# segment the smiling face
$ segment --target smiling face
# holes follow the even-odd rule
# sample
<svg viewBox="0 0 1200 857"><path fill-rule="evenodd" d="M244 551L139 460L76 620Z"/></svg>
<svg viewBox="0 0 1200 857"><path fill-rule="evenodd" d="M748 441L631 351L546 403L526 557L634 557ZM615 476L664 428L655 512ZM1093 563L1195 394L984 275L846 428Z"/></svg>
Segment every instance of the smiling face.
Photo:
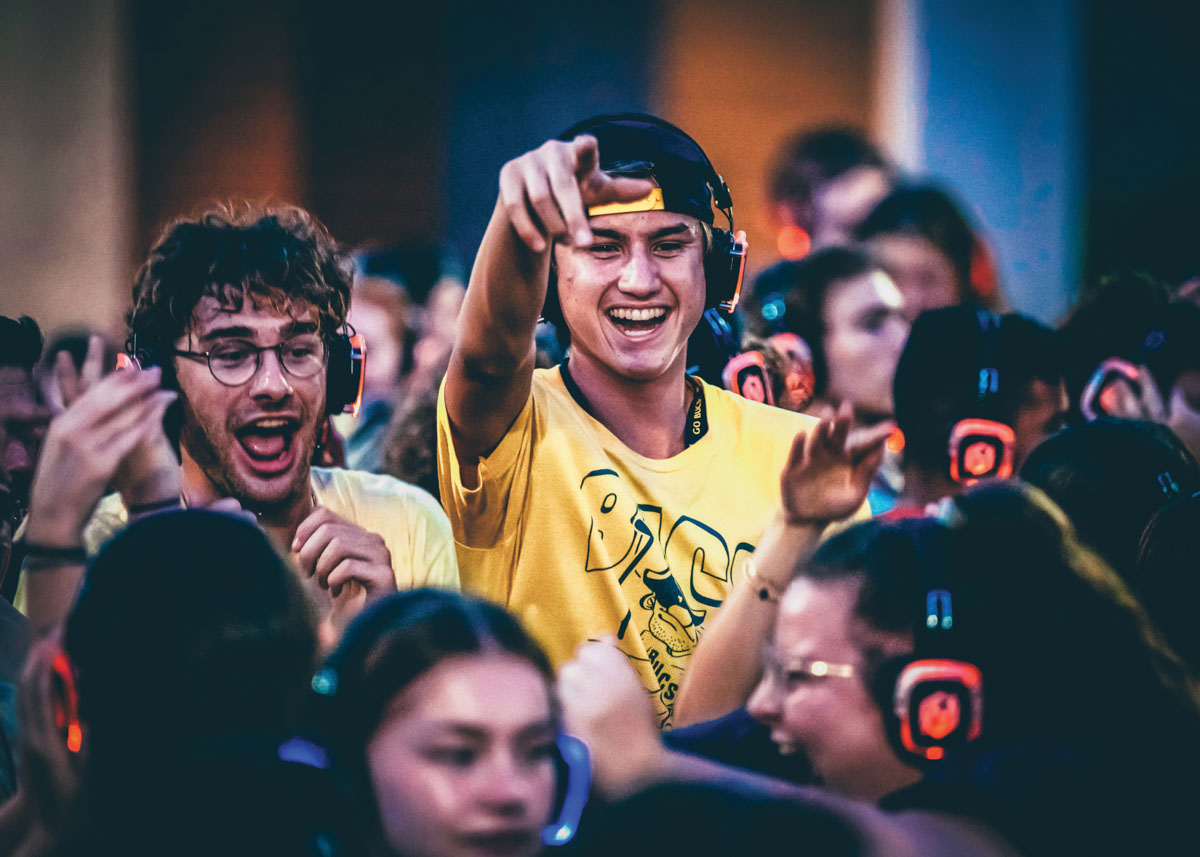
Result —
<svg viewBox="0 0 1200 857"><path fill-rule="evenodd" d="M277 511L307 500L309 472L319 424L324 415L326 378L323 370L302 379L284 369L274 348L261 353L258 369L246 383L228 387L213 376L206 360L175 357L175 368L185 408L181 438L186 487L204 496L189 496L190 501L206 502L230 495L246 508L260 512ZM250 294L235 311L212 297L202 297L195 308L189 330L175 343L176 350L210 352L227 345L273 346L293 336L319 336L317 312L311 305L297 301L280 308Z"/></svg>
<svg viewBox="0 0 1200 857"><path fill-rule="evenodd" d="M868 630L854 612L861 585L854 579L816 582L800 577L788 589L781 600L771 652L775 667L767 670L747 705L751 715L771 728L771 738L783 751L803 749L824 785L841 794L870 802L919 779L919 772L901 761L890 746L881 712L864 682L864 641L892 656L912 651L912 641L907 636ZM825 669L813 668L818 661Z"/></svg>
<svg viewBox="0 0 1200 857"><path fill-rule="evenodd" d="M832 284L825 298L822 314L825 328L824 345L827 370L827 387L824 398L831 402L850 401L857 413L874 417L891 415L893 409L892 389L895 370L908 335L909 325L904 316L904 300L898 288L886 274L878 270Z"/></svg>
<svg viewBox="0 0 1200 857"><path fill-rule="evenodd" d="M686 342L703 314L705 302L702 226L695 218L663 210L596 216L589 221L595 240L589 247L555 247L558 296L571 338L571 365L634 382L654 380L677 368L681 372L686 359Z"/></svg>
<svg viewBox="0 0 1200 857"><path fill-rule="evenodd" d="M394 700L367 746L367 765L378 804L384 835L394 852L409 857L456 857L460 855L499 855L521 857L541 851L540 831L550 820L556 786L553 746L555 730L546 680L530 662L508 654L459 655L444 660L413 682Z"/></svg>

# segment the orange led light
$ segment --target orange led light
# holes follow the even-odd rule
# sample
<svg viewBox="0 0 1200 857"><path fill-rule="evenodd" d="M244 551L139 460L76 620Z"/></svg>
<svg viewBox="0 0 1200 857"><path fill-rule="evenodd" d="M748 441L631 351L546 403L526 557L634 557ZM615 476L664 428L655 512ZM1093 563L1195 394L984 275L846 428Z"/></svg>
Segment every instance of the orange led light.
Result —
<svg viewBox="0 0 1200 857"><path fill-rule="evenodd" d="M789 225L781 228L777 235L777 251L782 258L792 260L799 259L807 255L812 247L811 236L802 228L795 225Z"/></svg>

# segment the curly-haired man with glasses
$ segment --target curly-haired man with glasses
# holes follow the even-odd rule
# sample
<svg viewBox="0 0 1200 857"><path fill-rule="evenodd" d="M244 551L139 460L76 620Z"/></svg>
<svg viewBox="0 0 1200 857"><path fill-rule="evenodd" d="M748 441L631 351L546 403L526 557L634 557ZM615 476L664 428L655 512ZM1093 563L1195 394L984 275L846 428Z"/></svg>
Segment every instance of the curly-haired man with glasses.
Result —
<svg viewBox="0 0 1200 857"><path fill-rule="evenodd" d="M128 363L161 372L161 386L179 393L166 412L165 430L139 443L113 474L120 494L106 498L77 540L72 526L46 529L56 549L83 543L92 550L133 515L175 505L205 506L232 499L292 554L335 631L365 603L400 588L425 585L458 587L458 573L448 521L432 496L387 476L311 466L328 416L353 399L356 386L346 324L353 270L348 257L317 220L294 207L228 209L223 207L169 225L137 275L129 318ZM103 402L92 402L96 412L86 421L97 425L105 418Z"/></svg>

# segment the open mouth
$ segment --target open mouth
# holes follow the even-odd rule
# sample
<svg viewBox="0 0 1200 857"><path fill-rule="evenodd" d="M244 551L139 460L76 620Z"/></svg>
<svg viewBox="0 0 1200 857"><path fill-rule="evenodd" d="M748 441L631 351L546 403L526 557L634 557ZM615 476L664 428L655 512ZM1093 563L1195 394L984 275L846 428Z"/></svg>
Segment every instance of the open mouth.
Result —
<svg viewBox="0 0 1200 857"><path fill-rule="evenodd" d="M293 440L299 424L297 420L288 418L264 418L249 423L237 430L235 434L253 469L266 474L275 473L286 469L291 464Z"/></svg>
<svg viewBox="0 0 1200 857"><path fill-rule="evenodd" d="M654 330L665 321L669 310L665 307L651 307L641 308L617 307L608 310L606 314L610 321L619 327L629 332L646 331Z"/></svg>

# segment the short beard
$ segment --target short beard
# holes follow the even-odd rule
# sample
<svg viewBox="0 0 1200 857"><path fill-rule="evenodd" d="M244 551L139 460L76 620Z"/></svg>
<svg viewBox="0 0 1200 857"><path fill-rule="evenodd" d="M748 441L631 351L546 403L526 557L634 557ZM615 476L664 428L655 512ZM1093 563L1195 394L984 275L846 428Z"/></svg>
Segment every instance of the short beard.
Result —
<svg viewBox="0 0 1200 857"><path fill-rule="evenodd" d="M285 513L309 488L310 463L313 451L311 447L306 451L297 447L297 454L302 453L302 466L297 469L287 493L279 499L265 500L251 496L248 487L237 480L232 461L223 461L217 447L211 440L210 433L184 400L184 417L180 438L180 446L185 448L213 486L226 496L236 499L242 508L259 516L271 519ZM303 446L301 433L297 432L291 443ZM231 433L231 444L240 442Z"/></svg>

